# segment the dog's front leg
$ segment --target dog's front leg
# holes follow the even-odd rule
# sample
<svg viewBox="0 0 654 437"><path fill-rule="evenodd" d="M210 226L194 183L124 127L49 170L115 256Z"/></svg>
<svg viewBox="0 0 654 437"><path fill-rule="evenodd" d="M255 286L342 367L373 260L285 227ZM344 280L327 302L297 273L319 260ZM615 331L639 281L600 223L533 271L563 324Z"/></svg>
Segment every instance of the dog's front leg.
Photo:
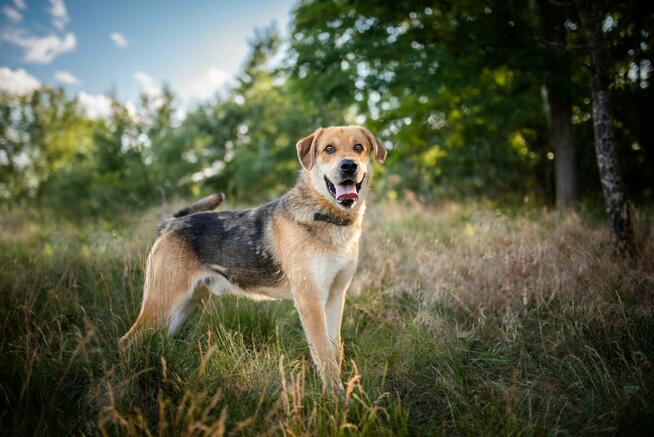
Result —
<svg viewBox="0 0 654 437"><path fill-rule="evenodd" d="M325 296L314 286L304 286L293 291L294 302L299 314L313 360L318 368L325 387L332 389L342 389L338 364L337 349L334 344L330 341L325 310Z"/></svg>
<svg viewBox="0 0 654 437"><path fill-rule="evenodd" d="M331 287L329 295L326 304L326 314L328 333L329 339L336 349L339 374L343 358L343 346L341 340L341 329L343 312L346 294L356 267L355 262L351 267L341 271L336 277Z"/></svg>

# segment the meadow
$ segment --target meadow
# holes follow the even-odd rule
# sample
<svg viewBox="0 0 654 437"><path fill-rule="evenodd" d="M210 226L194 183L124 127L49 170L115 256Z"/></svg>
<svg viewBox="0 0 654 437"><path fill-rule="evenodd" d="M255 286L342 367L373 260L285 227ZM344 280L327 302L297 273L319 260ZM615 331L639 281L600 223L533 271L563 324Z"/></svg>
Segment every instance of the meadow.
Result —
<svg viewBox="0 0 654 437"><path fill-rule="evenodd" d="M3 435L303 435L523 435L636 434L654 430L654 215L640 210L636 215L636 233L641 256L635 260L613 255L605 220L587 211L566 215L537 208L501 209L482 202L425 206L407 199L402 204L378 203L369 207L357 276L347 299L343 323L345 392L337 396L323 395L318 375L313 367L297 315L291 302L252 302L234 297L209 300L170 341L155 332L122 359L116 342L134 320L140 305L143 268L158 220L177 205L158 207L141 214L72 223L35 212L11 212L0 217L0 424Z"/></svg>

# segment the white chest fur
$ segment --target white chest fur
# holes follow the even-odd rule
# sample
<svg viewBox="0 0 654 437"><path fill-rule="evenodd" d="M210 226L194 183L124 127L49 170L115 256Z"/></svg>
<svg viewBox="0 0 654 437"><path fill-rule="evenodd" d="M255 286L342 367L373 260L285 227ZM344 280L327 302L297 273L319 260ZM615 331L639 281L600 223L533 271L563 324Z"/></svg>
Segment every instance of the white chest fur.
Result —
<svg viewBox="0 0 654 437"><path fill-rule="evenodd" d="M309 260L309 268L315 284L321 292L327 295L332 287L333 284L339 275L345 274L347 283L356 269L358 254L358 232L354 239L352 233L349 233L349 239L345 239L340 247L336 245L330 250L326 250L312 256Z"/></svg>

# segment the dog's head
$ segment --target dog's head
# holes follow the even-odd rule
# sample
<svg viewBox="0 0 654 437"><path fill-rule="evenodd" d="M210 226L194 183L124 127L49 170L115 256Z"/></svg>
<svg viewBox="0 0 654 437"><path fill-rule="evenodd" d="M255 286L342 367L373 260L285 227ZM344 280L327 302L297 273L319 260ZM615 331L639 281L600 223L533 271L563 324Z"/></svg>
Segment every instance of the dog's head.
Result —
<svg viewBox="0 0 654 437"><path fill-rule="evenodd" d="M365 199L369 182L372 172L371 158L383 163L387 153L383 146L368 129L359 126L324 127L318 129L310 135L300 140L296 145L298 158L305 171L309 172L311 184L316 191L342 209L347 210L355 208L358 203Z"/></svg>

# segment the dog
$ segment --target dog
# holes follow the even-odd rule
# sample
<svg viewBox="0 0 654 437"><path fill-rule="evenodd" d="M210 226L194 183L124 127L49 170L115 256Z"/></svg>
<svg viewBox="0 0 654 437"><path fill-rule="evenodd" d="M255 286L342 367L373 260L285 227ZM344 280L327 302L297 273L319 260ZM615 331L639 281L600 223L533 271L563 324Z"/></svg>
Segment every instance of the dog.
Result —
<svg viewBox="0 0 654 437"><path fill-rule="evenodd" d="M368 129L358 126L337 126L318 129L296 143L297 157L301 165L297 184L280 198L253 209L234 211L210 211L224 200L223 194L212 195L179 211L159 224L158 236L148 256L141 309L136 322L119 342L123 352L133 338L145 330L166 327L168 335L174 334L196 305L200 297L207 295L237 294L255 299L292 299L299 314L312 357L325 387L342 388L340 373L343 351L340 333L345 296L357 267L360 237L370 181L373 173L372 160L383 163L388 152Z"/></svg>

